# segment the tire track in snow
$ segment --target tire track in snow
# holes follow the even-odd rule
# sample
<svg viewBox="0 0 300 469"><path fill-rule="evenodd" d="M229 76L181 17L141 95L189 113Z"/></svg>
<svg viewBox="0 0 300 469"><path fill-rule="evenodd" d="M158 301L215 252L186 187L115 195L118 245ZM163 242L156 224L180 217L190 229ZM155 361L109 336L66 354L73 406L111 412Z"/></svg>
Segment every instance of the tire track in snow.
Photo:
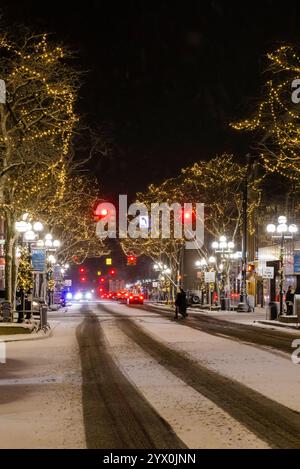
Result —
<svg viewBox="0 0 300 469"><path fill-rule="evenodd" d="M98 306L102 311L109 312L120 321L116 321L117 326L130 338L159 363L183 381L220 407L264 441L274 448L300 448L300 413L290 409L234 380L223 376L190 359L180 352L157 340L146 332L132 319L114 311L107 306Z"/></svg>
<svg viewBox="0 0 300 469"><path fill-rule="evenodd" d="M169 425L151 406L137 389L123 374L115 363L109 352L109 348L97 316L89 312L77 328L76 333L81 359L83 385L82 383L84 423L85 425L87 448L116 448L120 449L141 448L186 448L183 442L178 438Z"/></svg>

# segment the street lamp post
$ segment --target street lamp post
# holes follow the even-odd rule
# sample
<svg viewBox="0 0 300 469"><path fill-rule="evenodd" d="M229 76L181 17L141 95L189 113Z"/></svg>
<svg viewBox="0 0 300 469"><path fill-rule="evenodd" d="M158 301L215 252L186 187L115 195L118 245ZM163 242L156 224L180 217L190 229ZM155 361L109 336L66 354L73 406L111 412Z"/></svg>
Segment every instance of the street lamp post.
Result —
<svg viewBox="0 0 300 469"><path fill-rule="evenodd" d="M276 238L280 239L279 267L280 278L279 289L280 310L279 313L281 316L283 313L283 298L284 292L283 288L284 278L284 274L283 270L284 266L284 243L285 239L292 239L294 234L298 232L298 227L294 224L287 225L287 218L284 216L278 216L278 225L272 224L267 224L267 232L271 234L272 238Z"/></svg>
<svg viewBox="0 0 300 469"><path fill-rule="evenodd" d="M230 259L233 253L234 246L235 246L233 241L228 241L226 236L223 235L219 237L219 241L214 241L212 244L212 248L214 249L216 256L219 252L221 259L221 263L222 269L219 265L219 269L221 272L224 271L224 262L227 261L226 279L227 283L228 293L230 296L230 283L228 274L229 264Z"/></svg>

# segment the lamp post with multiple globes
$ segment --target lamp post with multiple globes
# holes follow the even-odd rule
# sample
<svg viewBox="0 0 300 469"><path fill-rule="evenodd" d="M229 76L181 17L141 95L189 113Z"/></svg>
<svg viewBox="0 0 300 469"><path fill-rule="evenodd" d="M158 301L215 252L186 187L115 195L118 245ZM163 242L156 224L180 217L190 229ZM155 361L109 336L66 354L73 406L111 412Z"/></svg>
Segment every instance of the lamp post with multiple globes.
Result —
<svg viewBox="0 0 300 469"><path fill-rule="evenodd" d="M294 234L297 233L298 229L297 225L293 224L287 224L287 220L286 216L279 216L277 225L272 223L268 224L266 228L268 233L274 238L280 239L279 267L280 278L279 287L279 297L280 307L279 314L282 315L283 313L283 303L284 289L283 291L284 275L283 269L284 267L284 243L285 239L292 239Z"/></svg>

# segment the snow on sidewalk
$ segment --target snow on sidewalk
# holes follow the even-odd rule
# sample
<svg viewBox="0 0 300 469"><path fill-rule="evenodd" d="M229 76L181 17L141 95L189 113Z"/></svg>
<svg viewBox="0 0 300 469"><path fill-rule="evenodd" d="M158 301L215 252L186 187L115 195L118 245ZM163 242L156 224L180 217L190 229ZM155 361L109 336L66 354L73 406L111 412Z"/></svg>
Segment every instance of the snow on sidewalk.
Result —
<svg viewBox="0 0 300 469"><path fill-rule="evenodd" d="M7 343L7 365L0 365L1 378L0 383L0 448L86 448L82 411L81 370L75 333L78 322L73 321L73 324L59 324L55 329L55 334L47 339L39 341L38 347L36 341L13 342Z"/></svg>

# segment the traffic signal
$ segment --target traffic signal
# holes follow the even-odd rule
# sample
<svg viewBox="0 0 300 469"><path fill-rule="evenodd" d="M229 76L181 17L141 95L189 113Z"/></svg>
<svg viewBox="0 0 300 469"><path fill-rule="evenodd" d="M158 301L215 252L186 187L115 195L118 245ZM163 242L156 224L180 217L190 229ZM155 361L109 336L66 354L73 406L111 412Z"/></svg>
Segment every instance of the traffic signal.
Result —
<svg viewBox="0 0 300 469"><path fill-rule="evenodd" d="M112 277L113 276L116 274L116 270L112 268L113 269L110 269L109 273Z"/></svg>
<svg viewBox="0 0 300 469"><path fill-rule="evenodd" d="M128 256L127 257L127 265L136 265L137 261L137 260L136 256L132 255Z"/></svg>
<svg viewBox="0 0 300 469"><path fill-rule="evenodd" d="M95 221L98 221L106 217L109 213L108 208L104 207L101 207L101 203L96 209L94 213L94 217Z"/></svg>
<svg viewBox="0 0 300 469"><path fill-rule="evenodd" d="M182 211L182 222L187 224L188 223L194 223L195 219L195 213L192 207L188 207L188 208L185 207Z"/></svg>
<svg viewBox="0 0 300 469"><path fill-rule="evenodd" d="M104 277L100 277L99 281L101 282L99 283L104 283L105 282L105 278Z"/></svg>
<svg viewBox="0 0 300 469"><path fill-rule="evenodd" d="M82 276L84 277L80 277L80 282L82 283L86 282L86 277Z"/></svg>
<svg viewBox="0 0 300 469"><path fill-rule="evenodd" d="M85 267L81 266L79 269L79 273L83 274L83 273L87 272L86 271Z"/></svg>

